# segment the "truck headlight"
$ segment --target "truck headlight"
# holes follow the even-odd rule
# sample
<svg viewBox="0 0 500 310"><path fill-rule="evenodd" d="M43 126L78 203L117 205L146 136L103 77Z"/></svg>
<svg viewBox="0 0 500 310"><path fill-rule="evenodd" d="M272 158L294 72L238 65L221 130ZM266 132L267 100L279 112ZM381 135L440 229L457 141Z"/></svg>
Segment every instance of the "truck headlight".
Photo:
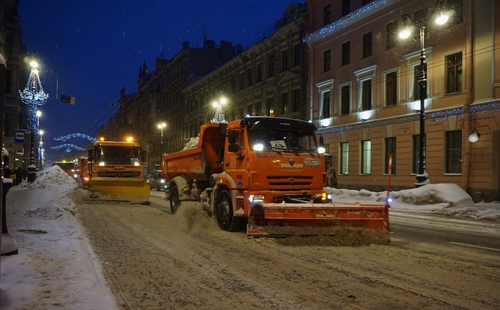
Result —
<svg viewBox="0 0 500 310"><path fill-rule="evenodd" d="M250 203L259 202L265 201L264 200L265 196L261 194L259 195L250 195L249 198Z"/></svg>
<svg viewBox="0 0 500 310"><path fill-rule="evenodd" d="M261 143L256 143L258 144L254 144L252 148L255 151L263 151L264 147L265 146Z"/></svg>

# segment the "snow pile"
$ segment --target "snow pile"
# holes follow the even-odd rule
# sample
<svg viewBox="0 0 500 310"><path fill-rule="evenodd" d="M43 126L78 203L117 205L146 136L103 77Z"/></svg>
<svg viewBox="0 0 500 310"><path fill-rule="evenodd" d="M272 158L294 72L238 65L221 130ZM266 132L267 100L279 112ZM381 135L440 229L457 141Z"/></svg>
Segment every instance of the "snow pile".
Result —
<svg viewBox="0 0 500 310"><path fill-rule="evenodd" d="M38 172L35 181L12 187L7 194L6 205L6 215L8 231L17 244L18 254L1 257L0 309L117 309L114 298L104 280L101 267L82 228L74 215L74 197L78 187L77 183L57 165Z"/></svg>
<svg viewBox="0 0 500 310"><path fill-rule="evenodd" d="M500 219L500 205L498 202L474 204L472 198L456 184L429 184L421 187L398 191L391 191L389 195L391 210L432 213L450 216L456 216L477 219ZM332 200L338 204L347 204L355 202L370 204L384 204L387 196L387 192L373 192L365 190L355 190L331 188L327 187L325 191L332 195Z"/></svg>
<svg viewBox="0 0 500 310"><path fill-rule="evenodd" d="M199 135L198 137L194 137L190 138L190 139L185 145L183 149L184 150L195 148L197 148L199 144Z"/></svg>

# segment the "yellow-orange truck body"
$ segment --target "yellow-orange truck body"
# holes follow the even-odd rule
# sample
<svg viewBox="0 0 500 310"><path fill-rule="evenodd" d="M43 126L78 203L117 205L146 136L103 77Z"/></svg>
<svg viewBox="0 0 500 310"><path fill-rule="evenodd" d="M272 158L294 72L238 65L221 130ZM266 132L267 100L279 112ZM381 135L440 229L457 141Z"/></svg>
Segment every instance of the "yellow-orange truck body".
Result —
<svg viewBox="0 0 500 310"><path fill-rule="evenodd" d="M88 160L90 181L90 186L95 196L105 199L116 200L123 200L142 203L148 201L150 194L150 188L143 174L143 167L142 162L143 152L139 143L135 142L113 141L99 141L94 143L89 152Z"/></svg>

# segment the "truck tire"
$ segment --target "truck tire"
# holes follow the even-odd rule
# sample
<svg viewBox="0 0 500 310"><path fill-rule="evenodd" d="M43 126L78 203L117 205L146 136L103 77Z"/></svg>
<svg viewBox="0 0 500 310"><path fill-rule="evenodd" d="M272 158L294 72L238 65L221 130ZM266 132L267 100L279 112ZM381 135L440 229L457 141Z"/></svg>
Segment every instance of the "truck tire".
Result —
<svg viewBox="0 0 500 310"><path fill-rule="evenodd" d="M170 203L171 213L174 215L181 203L180 201L179 194L177 187L175 184L176 183L172 183L170 187L170 193L169 197Z"/></svg>
<svg viewBox="0 0 500 310"><path fill-rule="evenodd" d="M225 231L236 231L241 227L242 219L234 216L232 203L230 193L227 191L222 191L217 194L215 208L215 212L219 228Z"/></svg>

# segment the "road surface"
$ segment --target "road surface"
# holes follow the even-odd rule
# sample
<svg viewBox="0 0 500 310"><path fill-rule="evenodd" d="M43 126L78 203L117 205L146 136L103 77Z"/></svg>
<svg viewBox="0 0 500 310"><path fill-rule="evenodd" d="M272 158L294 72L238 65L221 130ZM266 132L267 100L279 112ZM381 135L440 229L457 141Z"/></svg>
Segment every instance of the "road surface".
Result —
<svg viewBox="0 0 500 310"><path fill-rule="evenodd" d="M248 239L244 232L229 233L220 230L214 219L208 217L197 203L183 203L175 215L171 214L167 202L160 199L163 194L152 191L151 205L125 204L99 204L79 200L76 211L102 264L104 274L121 309L424 309L497 309L500 301L500 252L426 241L422 239L412 239L411 233L393 233L392 243L386 245L356 246L332 246L327 238Z"/></svg>

